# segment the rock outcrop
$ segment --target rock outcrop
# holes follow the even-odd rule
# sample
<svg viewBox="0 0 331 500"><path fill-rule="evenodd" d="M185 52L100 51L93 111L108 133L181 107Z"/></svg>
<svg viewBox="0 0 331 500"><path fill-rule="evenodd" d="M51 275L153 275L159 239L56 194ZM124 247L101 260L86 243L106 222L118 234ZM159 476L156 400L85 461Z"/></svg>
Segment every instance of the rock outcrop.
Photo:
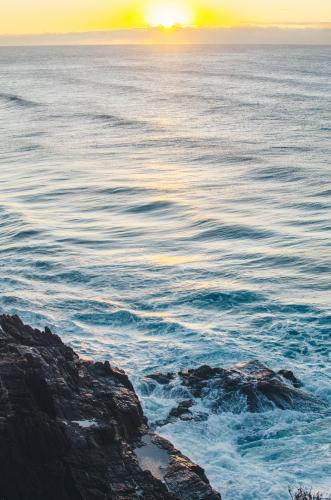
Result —
<svg viewBox="0 0 331 500"><path fill-rule="evenodd" d="M43 333L23 324L18 317L0 316L0 498L6 500L88 500L99 499L124 500L143 499L220 500L221 496L212 489L202 469L180 453L166 440L150 431L140 403L126 374L109 363L93 363L81 359L55 335L47 327ZM196 393L202 393L207 374L199 370L180 374L182 381ZM210 379L217 378L216 373L210 371ZM168 384L166 376L162 381ZM189 411L190 403L184 409Z"/></svg>
<svg viewBox="0 0 331 500"><path fill-rule="evenodd" d="M199 401L203 401L208 411L218 413L224 411L230 411L236 413L243 411L256 412L271 410L275 408L284 410L288 409L300 411L318 411L324 407L323 403L310 394L302 390L300 382L290 370L273 371L258 361L254 360L238 364L228 369L218 368L212 368L206 364L196 369L184 370L176 374L172 373L163 374L157 373L146 376L143 380L146 385L146 392L151 393L159 386L163 386L164 395L171 398L173 394L184 396L185 400L179 400L178 405L171 410L166 420L156 422L157 426L168 424L178 419L189 420L207 418L208 414L201 412L201 406L194 412L194 405Z"/></svg>

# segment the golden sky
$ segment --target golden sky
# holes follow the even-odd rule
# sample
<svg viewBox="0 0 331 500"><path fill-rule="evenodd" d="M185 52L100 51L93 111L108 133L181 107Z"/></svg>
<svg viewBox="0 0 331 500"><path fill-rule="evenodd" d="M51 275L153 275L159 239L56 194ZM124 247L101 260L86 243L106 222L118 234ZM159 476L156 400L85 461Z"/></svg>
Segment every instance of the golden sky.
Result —
<svg viewBox="0 0 331 500"><path fill-rule="evenodd" d="M168 0L24 0L1 0L0 7L0 34L57 33L91 31L125 28L136 28L154 25L163 25L168 27L174 24L189 25L201 27L230 26L270 24L311 24L331 21L331 0Z"/></svg>

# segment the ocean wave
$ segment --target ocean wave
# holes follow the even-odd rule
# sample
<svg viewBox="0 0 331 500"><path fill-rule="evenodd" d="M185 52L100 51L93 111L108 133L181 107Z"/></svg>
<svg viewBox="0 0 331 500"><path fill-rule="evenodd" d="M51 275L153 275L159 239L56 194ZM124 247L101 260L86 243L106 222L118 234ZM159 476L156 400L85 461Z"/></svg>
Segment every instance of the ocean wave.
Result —
<svg viewBox="0 0 331 500"><path fill-rule="evenodd" d="M133 195L137 196L138 195L143 196L146 194L155 192L156 191L154 189L140 186L112 186L114 187L101 188L97 189L96 192L97 194L110 196L115 195Z"/></svg>
<svg viewBox="0 0 331 500"><path fill-rule="evenodd" d="M95 114L90 116L93 119L102 122L104 126L117 128L135 128L140 129L141 127L145 128L152 125L147 122L140 120L124 118L116 115L108 114Z"/></svg>
<svg viewBox="0 0 331 500"><path fill-rule="evenodd" d="M299 167L288 166L284 166L278 167L271 166L266 168L258 168L253 170L249 175L254 178L258 180L265 181L275 181L298 182L305 178L304 174ZM284 148L277 148L280 149L284 150Z"/></svg>
<svg viewBox="0 0 331 500"><path fill-rule="evenodd" d="M126 209L127 212L135 213L139 214L140 213L144 214L145 213L153 212L166 211L169 209L173 208L177 204L175 202L167 200L156 200L149 203L141 204L143 205L132 206Z"/></svg>
<svg viewBox="0 0 331 500"><path fill-rule="evenodd" d="M177 294L176 299L176 304L184 304L182 303L193 305L199 308L215 309L219 310L230 309L235 307L239 307L245 304L252 304L257 305L265 300L263 294L247 290L228 291L202 290L204 291L184 292L182 299Z"/></svg>
<svg viewBox="0 0 331 500"><path fill-rule="evenodd" d="M1 91L0 95L0 99L8 103L13 104L20 107L27 108L36 107L40 106L40 103L21 97L20 96L15 94L3 93Z"/></svg>
<svg viewBox="0 0 331 500"><path fill-rule="evenodd" d="M260 239L266 239L274 237L275 233L268 229L261 229L254 227L237 224L221 224L217 225L219 226L208 229L199 232L190 239L195 240L203 241L207 240L228 239L234 239L232 240L241 239L249 239L253 240Z"/></svg>

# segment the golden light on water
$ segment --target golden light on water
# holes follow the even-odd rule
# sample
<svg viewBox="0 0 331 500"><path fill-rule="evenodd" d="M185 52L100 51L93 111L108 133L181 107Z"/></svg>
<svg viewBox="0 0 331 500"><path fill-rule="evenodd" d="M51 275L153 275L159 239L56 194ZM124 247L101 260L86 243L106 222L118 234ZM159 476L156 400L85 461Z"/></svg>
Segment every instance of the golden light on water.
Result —
<svg viewBox="0 0 331 500"><path fill-rule="evenodd" d="M168 29L177 26L191 26L194 22L194 12L191 6L185 2L175 1L153 1L145 6L145 16L146 22L152 27L161 26Z"/></svg>
<svg viewBox="0 0 331 500"><path fill-rule="evenodd" d="M196 255L191 255L183 256L164 254L156 254L151 256L151 259L153 263L158 265L165 266L173 266L183 264L187 264L195 262L200 258Z"/></svg>

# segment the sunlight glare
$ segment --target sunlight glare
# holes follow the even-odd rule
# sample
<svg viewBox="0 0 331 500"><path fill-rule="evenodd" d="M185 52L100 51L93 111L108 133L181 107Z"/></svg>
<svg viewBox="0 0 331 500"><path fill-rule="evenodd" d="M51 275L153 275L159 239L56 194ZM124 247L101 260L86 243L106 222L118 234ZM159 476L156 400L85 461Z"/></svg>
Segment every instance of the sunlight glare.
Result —
<svg viewBox="0 0 331 500"><path fill-rule="evenodd" d="M161 26L168 29L178 25L183 27L192 25L194 19L194 15L192 10L186 3L170 1L157 1L149 4L146 9L145 18L149 25L154 27Z"/></svg>

